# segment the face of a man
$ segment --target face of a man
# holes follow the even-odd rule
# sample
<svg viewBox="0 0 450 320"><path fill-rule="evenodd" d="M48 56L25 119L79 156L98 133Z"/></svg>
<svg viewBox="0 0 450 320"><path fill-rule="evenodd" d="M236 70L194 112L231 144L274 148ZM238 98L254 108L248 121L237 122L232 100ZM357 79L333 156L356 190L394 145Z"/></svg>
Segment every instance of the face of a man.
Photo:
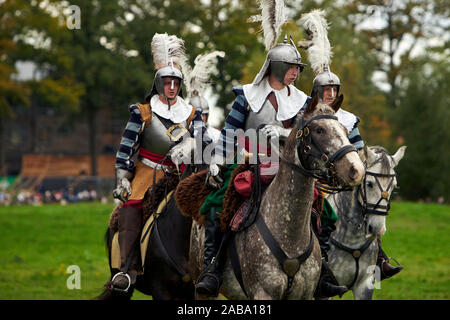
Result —
<svg viewBox="0 0 450 320"><path fill-rule="evenodd" d="M327 104L331 104L335 99L338 91L337 86L333 85L325 85L327 86L323 86L323 102Z"/></svg>
<svg viewBox="0 0 450 320"><path fill-rule="evenodd" d="M163 78L164 82L163 87L164 91L164 95L169 99L173 99L176 98L180 85L180 81L178 78L172 77L165 77Z"/></svg>
<svg viewBox="0 0 450 320"><path fill-rule="evenodd" d="M289 85L295 81L300 73L299 66L292 64L290 68L286 73L284 77L284 83L285 85Z"/></svg>
<svg viewBox="0 0 450 320"><path fill-rule="evenodd" d="M203 113L202 115L202 119L205 124L207 123L208 117L208 113Z"/></svg>

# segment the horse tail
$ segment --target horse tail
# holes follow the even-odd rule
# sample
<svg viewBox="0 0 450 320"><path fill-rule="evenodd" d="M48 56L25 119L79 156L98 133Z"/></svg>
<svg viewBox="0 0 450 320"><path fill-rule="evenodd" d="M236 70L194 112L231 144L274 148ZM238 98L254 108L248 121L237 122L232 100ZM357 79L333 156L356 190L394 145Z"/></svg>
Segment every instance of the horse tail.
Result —
<svg viewBox="0 0 450 320"><path fill-rule="evenodd" d="M108 256L108 261L110 269L111 272L111 256L112 242L112 238L111 233L112 235L111 229L108 227L105 233L104 238L106 248Z"/></svg>
<svg viewBox="0 0 450 320"><path fill-rule="evenodd" d="M111 229L108 227L104 236L104 239L106 248L108 255L108 260L111 274L110 279L112 278L111 259L111 252L112 244ZM113 294L112 290L105 288L99 295L92 298L92 300L109 300L117 298L117 296Z"/></svg>

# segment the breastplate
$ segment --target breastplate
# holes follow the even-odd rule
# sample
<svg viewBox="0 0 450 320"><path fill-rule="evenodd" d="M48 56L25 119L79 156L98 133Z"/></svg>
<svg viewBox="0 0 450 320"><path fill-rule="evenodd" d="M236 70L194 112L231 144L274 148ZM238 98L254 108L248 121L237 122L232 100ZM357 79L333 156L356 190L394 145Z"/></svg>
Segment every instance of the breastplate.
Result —
<svg viewBox="0 0 450 320"><path fill-rule="evenodd" d="M277 112L276 111L268 99L267 99L259 111L255 113L251 109L248 115L245 124L245 130L252 129L257 129L259 125L266 124L270 124L279 126L283 127L282 122L276 120L276 116Z"/></svg>
<svg viewBox="0 0 450 320"><path fill-rule="evenodd" d="M178 124L173 124L168 128L163 124L156 114L152 112L152 117L149 125L144 130L144 132L141 138L141 147L153 153L162 155L166 155L171 148L178 142L181 141L182 137L189 133L187 129L187 124L186 120ZM166 121L171 122L170 119Z"/></svg>

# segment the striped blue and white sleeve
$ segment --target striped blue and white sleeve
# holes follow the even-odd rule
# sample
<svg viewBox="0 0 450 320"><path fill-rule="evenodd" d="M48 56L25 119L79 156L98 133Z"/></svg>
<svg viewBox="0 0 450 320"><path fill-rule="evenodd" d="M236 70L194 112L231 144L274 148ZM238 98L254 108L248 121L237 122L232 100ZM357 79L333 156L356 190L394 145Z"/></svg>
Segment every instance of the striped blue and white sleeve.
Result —
<svg viewBox="0 0 450 320"><path fill-rule="evenodd" d="M348 137L350 141L357 150L362 150L360 149L364 148L364 142L360 134L358 127L358 124L360 121L358 117L357 120L352 130L349 134Z"/></svg>
<svg viewBox="0 0 450 320"><path fill-rule="evenodd" d="M142 130L143 124L142 118L138 106L134 105L129 106L130 116L123 133L120 144L119 149L116 154L116 163L114 167L127 170L131 172L134 170L135 165L132 159L133 156L137 150L139 145L139 140L140 134Z"/></svg>
<svg viewBox="0 0 450 320"><path fill-rule="evenodd" d="M236 144L236 140L234 135L229 135L234 138L227 137L227 131L235 131L238 129L244 129L245 125L245 121L248 114L247 107L247 102L241 87L240 87L232 89L237 96L233 104L230 112L227 117L225 121L225 127L221 130L221 134L218 141L214 151L215 155L223 159L234 156L234 148Z"/></svg>

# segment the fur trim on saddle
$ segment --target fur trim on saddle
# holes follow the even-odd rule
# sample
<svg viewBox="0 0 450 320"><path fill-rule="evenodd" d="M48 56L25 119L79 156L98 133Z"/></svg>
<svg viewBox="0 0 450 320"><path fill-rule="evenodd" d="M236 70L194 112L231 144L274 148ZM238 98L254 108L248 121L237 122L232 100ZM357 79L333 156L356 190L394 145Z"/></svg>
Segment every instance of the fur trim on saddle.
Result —
<svg viewBox="0 0 450 320"><path fill-rule="evenodd" d="M205 169L184 179L179 183L175 192L175 199L179 208L181 212L184 216L192 217L196 222L203 226L205 223L205 216L200 213L200 209L206 198L212 190L205 185L205 180L209 169Z"/></svg>
<svg viewBox="0 0 450 320"><path fill-rule="evenodd" d="M219 215L221 225L221 229L224 233L228 229L231 221L234 216L242 204L246 199L237 192L234 186L234 180L236 176L240 173L244 171L249 170L250 166L247 164L241 164L234 169L231 175L229 185L225 193L223 201L223 209Z"/></svg>
<svg viewBox="0 0 450 320"><path fill-rule="evenodd" d="M144 223L152 214L156 212L159 205L163 200L168 193L176 188L180 181L179 176L175 174L169 174L160 179L159 181L148 190L143 201L143 219Z"/></svg>
<svg viewBox="0 0 450 320"><path fill-rule="evenodd" d="M109 225L108 224L109 229L113 231L113 233L117 231L118 231L118 212L121 207L122 207L123 203L119 203L113 210L110 216Z"/></svg>

